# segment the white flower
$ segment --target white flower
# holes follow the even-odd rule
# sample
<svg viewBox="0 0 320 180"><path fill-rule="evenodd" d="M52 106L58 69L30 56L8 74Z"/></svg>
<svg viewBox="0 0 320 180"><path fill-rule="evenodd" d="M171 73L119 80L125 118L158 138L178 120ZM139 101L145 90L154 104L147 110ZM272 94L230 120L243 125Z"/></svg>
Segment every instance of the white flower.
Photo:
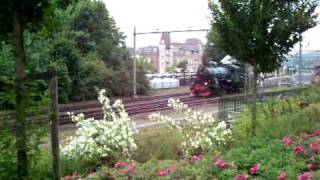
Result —
<svg viewBox="0 0 320 180"><path fill-rule="evenodd" d="M176 129L183 134L184 141L180 144L186 156L192 153L197 149L200 148L205 151L217 145L231 140L231 130L226 130L226 124L223 122L218 123L213 117L212 114L200 112L201 111L194 111L186 105L178 100L171 98L168 101L168 107L172 107L174 111L182 113L185 115L184 120L187 123L183 123L176 121L170 117L157 113L149 115L149 119L160 123L164 123L171 127Z"/></svg>
<svg viewBox="0 0 320 180"><path fill-rule="evenodd" d="M130 153L138 148L135 143L134 136L138 132L134 122L132 122L125 111L123 104L120 100L115 101L114 105L110 105L110 100L104 95L106 90L100 90L98 99L102 105L102 107L104 114L103 120L96 120L92 118L85 119L83 114L74 115L73 113L69 113L73 121L75 122L78 129L75 137L69 138L69 142L66 146L62 148L61 153L68 158L72 159L83 158L102 157L106 157L110 155L112 151L118 151L122 152L125 156L130 157Z"/></svg>

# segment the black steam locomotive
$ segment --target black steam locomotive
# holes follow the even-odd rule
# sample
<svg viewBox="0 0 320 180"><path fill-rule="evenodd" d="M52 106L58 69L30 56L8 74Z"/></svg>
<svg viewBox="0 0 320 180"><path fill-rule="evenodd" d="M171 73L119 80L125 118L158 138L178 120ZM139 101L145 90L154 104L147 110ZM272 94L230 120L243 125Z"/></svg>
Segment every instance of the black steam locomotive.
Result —
<svg viewBox="0 0 320 180"><path fill-rule="evenodd" d="M199 67L196 75L196 79L190 88L192 96L200 96L204 97L212 95L224 93L239 92L244 88L245 80L245 66L241 64L221 64L211 63L208 65Z"/></svg>

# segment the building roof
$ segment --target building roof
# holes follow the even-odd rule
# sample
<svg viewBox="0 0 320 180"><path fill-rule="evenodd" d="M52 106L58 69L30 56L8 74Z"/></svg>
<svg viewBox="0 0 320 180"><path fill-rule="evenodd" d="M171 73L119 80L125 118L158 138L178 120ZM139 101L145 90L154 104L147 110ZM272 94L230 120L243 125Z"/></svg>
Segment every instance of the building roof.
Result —
<svg viewBox="0 0 320 180"><path fill-rule="evenodd" d="M184 43L180 43L176 42L171 43L172 47L173 45L175 49L180 49L184 51L195 51L199 52L201 49L203 45L203 44L200 39L194 38L188 38Z"/></svg>
<svg viewBox="0 0 320 180"><path fill-rule="evenodd" d="M185 44L192 44L196 45L201 44L202 45L203 44L200 39L196 38L188 38L187 40L186 38Z"/></svg>
<svg viewBox="0 0 320 180"><path fill-rule="evenodd" d="M148 55L157 54L159 52L159 48L156 46L146 46L148 47L144 47L138 48L137 53L141 55Z"/></svg>

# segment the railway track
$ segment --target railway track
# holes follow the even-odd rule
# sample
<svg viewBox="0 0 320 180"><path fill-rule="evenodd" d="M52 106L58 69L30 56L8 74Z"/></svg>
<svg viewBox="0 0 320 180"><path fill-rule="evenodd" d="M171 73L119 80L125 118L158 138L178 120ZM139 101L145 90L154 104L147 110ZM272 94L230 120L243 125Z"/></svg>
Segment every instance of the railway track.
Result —
<svg viewBox="0 0 320 180"><path fill-rule="evenodd" d="M169 110L172 109L167 106L167 102L169 98L175 98L179 99L190 107L202 105L214 104L219 102L219 97L205 97L207 98L199 97L193 97L188 93L177 93L175 94L166 95L158 96L151 96L136 98L137 99L130 98L126 98L122 99L124 105L127 112L130 116L141 114L146 114L161 111ZM59 115L60 125L72 124L71 118L69 117L68 112L72 112L76 114L83 113L87 117L93 117L96 119L100 119L104 116L101 108L101 104L97 101L88 101L84 102L67 104L63 104L59 106ZM29 115L29 119L35 124L44 124L48 122L47 118L48 114L47 110L40 111L40 115ZM283 91L281 92L273 92L264 94L267 96L276 96L280 94L284 94L290 91ZM234 96L240 97L245 95L241 95L232 95L223 99L228 99ZM12 115L12 113L8 112L7 115ZM115 99L111 99L112 103Z"/></svg>
<svg viewBox="0 0 320 180"><path fill-rule="evenodd" d="M199 105L203 105L208 104L217 103L218 99L216 97L206 98L201 98L191 97L188 92L183 94L176 94L163 96L159 96L147 98L142 98L126 100L123 100L123 103L127 112L130 116L135 115L141 114L145 114L160 111L169 110L171 109L167 106L169 98L177 98L186 104L192 107ZM60 124L62 125L72 123L70 118L66 112L74 112L75 114L82 113L87 117L93 117L96 119L100 119L103 117L103 113L101 109L101 104L97 101L94 103L90 103L89 107L87 104L80 106L82 105L76 106L70 106L70 108L60 108Z"/></svg>

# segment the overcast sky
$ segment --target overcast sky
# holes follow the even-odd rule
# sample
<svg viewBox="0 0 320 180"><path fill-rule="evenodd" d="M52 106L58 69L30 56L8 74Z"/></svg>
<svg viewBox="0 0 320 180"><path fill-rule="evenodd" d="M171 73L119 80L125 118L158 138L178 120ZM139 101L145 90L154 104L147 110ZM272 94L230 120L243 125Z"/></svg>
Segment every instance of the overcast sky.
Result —
<svg viewBox="0 0 320 180"><path fill-rule="evenodd" d="M133 47L133 28L136 27L138 32L146 32L160 30L158 31L193 29L210 29L210 13L207 6L208 0L103 0L112 17L114 18L121 31L127 36L126 41L128 47ZM304 34L303 48L311 50L320 50L320 26L318 26ZM205 44L206 38L206 32L196 32L192 33L172 33L171 38L177 42L183 42L187 38L193 38L195 37L201 39ZM137 47L152 45L158 45L160 40L160 35L141 35L137 36ZM320 13L320 8L318 8L318 12Z"/></svg>

